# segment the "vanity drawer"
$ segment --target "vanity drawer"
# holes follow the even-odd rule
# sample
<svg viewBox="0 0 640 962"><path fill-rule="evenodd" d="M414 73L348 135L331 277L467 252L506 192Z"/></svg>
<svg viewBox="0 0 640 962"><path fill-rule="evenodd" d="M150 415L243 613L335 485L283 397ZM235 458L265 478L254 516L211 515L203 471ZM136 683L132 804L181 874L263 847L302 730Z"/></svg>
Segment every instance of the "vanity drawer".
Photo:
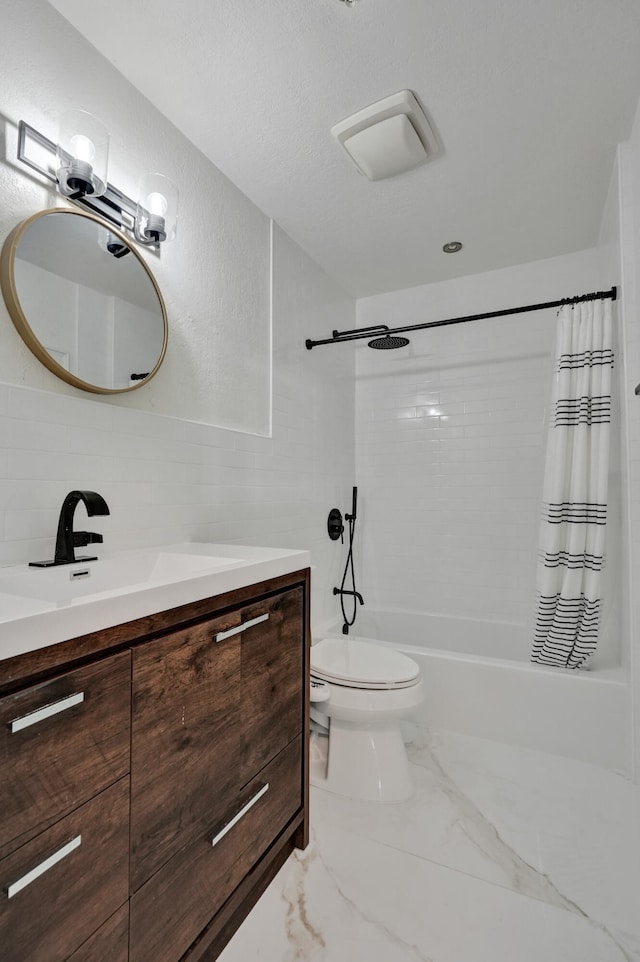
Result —
<svg viewBox="0 0 640 962"><path fill-rule="evenodd" d="M130 737L130 652L124 652L0 699L0 814L0 857L111 784L129 771Z"/></svg>
<svg viewBox="0 0 640 962"><path fill-rule="evenodd" d="M127 776L0 861L0 952L2 959L12 962L62 962L85 941L126 901L128 892L128 824L129 780Z"/></svg>
<svg viewBox="0 0 640 962"><path fill-rule="evenodd" d="M134 895L131 904L130 962L175 962L180 959L274 839L302 806L302 791L300 767L302 739L298 737L243 789L235 805L230 807L224 820L210 824L210 830L180 852Z"/></svg>

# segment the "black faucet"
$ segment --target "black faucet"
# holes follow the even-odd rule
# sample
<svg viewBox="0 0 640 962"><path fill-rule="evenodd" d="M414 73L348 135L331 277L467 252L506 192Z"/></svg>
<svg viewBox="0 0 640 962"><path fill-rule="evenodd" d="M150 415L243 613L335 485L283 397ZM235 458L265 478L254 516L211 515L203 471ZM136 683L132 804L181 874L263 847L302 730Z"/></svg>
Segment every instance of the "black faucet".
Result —
<svg viewBox="0 0 640 962"><path fill-rule="evenodd" d="M51 560L38 562L30 562L30 566L39 567L46 567L69 564L79 561L93 561L98 559L94 556L83 556L76 558L74 549L92 543L103 543L103 535L91 532L73 532L73 522L75 510L80 500L84 503L88 516L101 515L109 515L110 511L104 499L97 492L82 490L76 490L68 493L63 502L59 518L55 550L55 558Z"/></svg>

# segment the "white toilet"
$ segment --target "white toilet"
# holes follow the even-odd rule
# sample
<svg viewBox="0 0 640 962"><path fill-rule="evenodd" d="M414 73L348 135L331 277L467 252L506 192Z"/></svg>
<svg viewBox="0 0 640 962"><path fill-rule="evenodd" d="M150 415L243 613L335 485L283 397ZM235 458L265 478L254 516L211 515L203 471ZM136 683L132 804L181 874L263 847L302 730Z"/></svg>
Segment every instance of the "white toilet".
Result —
<svg viewBox="0 0 640 962"><path fill-rule="evenodd" d="M329 731L328 755L325 779L312 773L311 782L341 796L394 803L409 798L413 792L413 784L401 729L401 721L410 719L424 701L424 688L419 667L413 660L391 648L347 638L341 639L323 639L311 647L311 678L327 685L329 698L315 702L312 688L311 718L315 725Z"/></svg>

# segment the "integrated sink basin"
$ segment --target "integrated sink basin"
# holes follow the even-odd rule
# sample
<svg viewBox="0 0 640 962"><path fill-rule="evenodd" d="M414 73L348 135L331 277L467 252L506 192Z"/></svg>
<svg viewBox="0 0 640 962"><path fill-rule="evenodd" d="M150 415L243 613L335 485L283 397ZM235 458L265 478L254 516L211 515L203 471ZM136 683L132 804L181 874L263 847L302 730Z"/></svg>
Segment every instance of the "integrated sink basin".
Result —
<svg viewBox="0 0 640 962"><path fill-rule="evenodd" d="M5 574L0 570L0 593L50 602L65 603L90 596L113 596L155 586L161 586L240 566L244 559L194 553L172 549L150 549L125 553L95 561L81 562L49 568L30 568L17 574Z"/></svg>
<svg viewBox="0 0 640 962"><path fill-rule="evenodd" d="M186 543L115 553L102 553L98 560L41 568L22 565L0 568L0 661L30 651L149 615L278 577L309 566L309 552L298 550L222 544Z"/></svg>

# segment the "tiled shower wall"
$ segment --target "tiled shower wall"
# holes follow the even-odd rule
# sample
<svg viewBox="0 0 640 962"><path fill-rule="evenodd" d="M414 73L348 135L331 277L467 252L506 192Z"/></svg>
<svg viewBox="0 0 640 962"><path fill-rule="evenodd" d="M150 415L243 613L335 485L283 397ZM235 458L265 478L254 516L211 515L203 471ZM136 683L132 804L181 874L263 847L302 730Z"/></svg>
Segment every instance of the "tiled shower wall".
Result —
<svg viewBox="0 0 640 962"><path fill-rule="evenodd" d="M533 619L535 599L535 561L544 454L546 408L549 392L556 311L551 310L481 321L412 333L410 347L382 353L359 347L356 356L356 468L362 504L363 594L373 608L399 609L527 624ZM359 302L358 325L386 323L392 327L541 302L600 288L597 251L587 252L366 299Z"/></svg>
<svg viewBox="0 0 640 962"><path fill-rule="evenodd" d="M326 514L331 504L344 502L353 480L353 356L350 349L339 358L305 350L304 337L354 325L354 303L283 233L276 229L274 257L273 438L264 438L112 405L78 392L74 397L0 384L0 564L51 557L60 506L66 492L75 488L95 489L105 497L112 511L109 517L86 520L83 507L78 507L79 526L104 533L104 544L97 552L190 540L267 545L311 549L313 567L313 618L335 617L335 602L330 591L340 560L326 534Z"/></svg>
<svg viewBox="0 0 640 962"><path fill-rule="evenodd" d="M428 355L419 350L413 357L396 361L396 371L388 372L393 360L384 358L385 376L371 370L378 359L366 356L360 360L358 379L358 478L367 508L365 539L377 543L365 550L367 596L379 599L380 606L518 622L527 611L532 569L535 506L541 479L544 404L549 372L549 354L512 326L494 323L492 331L480 333L479 328L454 335L438 330L421 337L430 341ZM548 333L550 324L546 317L539 325Z"/></svg>

